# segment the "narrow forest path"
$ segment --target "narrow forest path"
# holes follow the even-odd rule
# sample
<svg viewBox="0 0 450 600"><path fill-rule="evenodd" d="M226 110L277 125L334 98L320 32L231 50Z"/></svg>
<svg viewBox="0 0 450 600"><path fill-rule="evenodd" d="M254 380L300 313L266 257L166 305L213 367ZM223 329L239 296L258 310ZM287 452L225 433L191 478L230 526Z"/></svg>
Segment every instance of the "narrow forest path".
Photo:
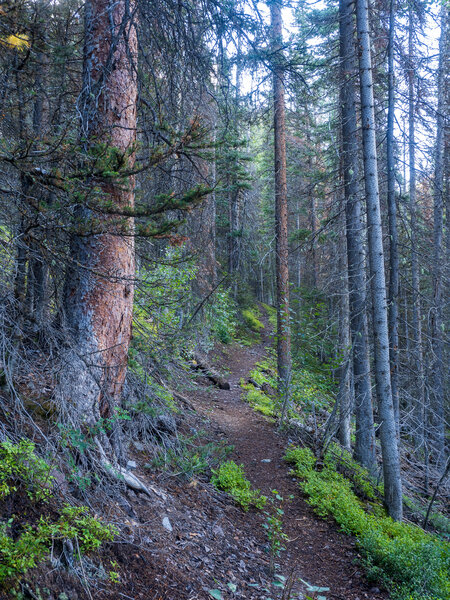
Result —
<svg viewBox="0 0 450 600"><path fill-rule="evenodd" d="M235 447L231 458L239 464L244 464L246 473L253 486L261 490L266 495L270 495L271 489L277 489L285 499L292 495L293 499L284 506L284 530L289 538L287 549L277 561L280 566L279 572L286 576L292 573L313 585L331 588L323 594L330 600L379 600L388 598L387 594L368 583L362 570L357 563L358 553L353 539L339 532L335 524L318 518L305 500L283 457L288 440L285 434L280 434L268 419L256 412L242 399L241 378L247 378L255 363L263 359L267 352L266 348L271 342L268 332L268 322L265 318L265 330L261 343L250 348L233 346L222 350L216 361L223 368L229 370L230 390L220 390L216 388L207 388L196 391L191 397L196 410L210 421L212 427ZM259 511L250 511L247 515L248 528L253 532L261 526L263 519Z"/></svg>

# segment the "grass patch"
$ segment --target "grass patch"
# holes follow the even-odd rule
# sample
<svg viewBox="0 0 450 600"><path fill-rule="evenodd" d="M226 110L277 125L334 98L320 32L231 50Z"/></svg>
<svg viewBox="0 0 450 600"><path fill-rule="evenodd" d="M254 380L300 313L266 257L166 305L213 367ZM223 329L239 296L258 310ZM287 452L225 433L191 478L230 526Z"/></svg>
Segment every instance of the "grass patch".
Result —
<svg viewBox="0 0 450 600"><path fill-rule="evenodd" d="M256 306L254 309L243 309L242 314L245 323L247 327L256 333L260 333L264 329L264 325L259 318L260 314L259 310Z"/></svg>
<svg viewBox="0 0 450 600"><path fill-rule="evenodd" d="M276 414L276 408L275 401L261 390L255 387L253 384L247 383L242 379L240 383L241 387L245 392L245 399L255 411L260 412L266 416L274 417Z"/></svg>
<svg viewBox="0 0 450 600"><path fill-rule="evenodd" d="M450 564L450 547L447 542L411 524L394 522L378 503L369 503L373 514L368 513L364 504L355 493L355 485L336 471L336 457L329 453L325 459L324 466L320 472L314 471L315 459L310 449L292 447L287 450L285 459L294 465L294 471L300 480L300 486L308 497L308 501L319 515L323 517L332 516L340 526L343 531L356 536L363 555L369 578L373 580L382 581L390 590L394 600L443 600L448 598L450 593L450 581L448 576Z"/></svg>
<svg viewBox="0 0 450 600"><path fill-rule="evenodd" d="M268 320L274 331L276 334L277 326L277 317L276 308L272 306L262 303L262 307L265 309L268 316Z"/></svg>
<svg viewBox="0 0 450 600"><path fill-rule="evenodd" d="M250 481L246 478L243 465L238 465L233 461L227 461L221 465L217 470L212 470L213 474L211 481L216 488L224 491L231 495L234 500L246 511L252 506L260 509L265 506L267 499L259 490L252 489Z"/></svg>

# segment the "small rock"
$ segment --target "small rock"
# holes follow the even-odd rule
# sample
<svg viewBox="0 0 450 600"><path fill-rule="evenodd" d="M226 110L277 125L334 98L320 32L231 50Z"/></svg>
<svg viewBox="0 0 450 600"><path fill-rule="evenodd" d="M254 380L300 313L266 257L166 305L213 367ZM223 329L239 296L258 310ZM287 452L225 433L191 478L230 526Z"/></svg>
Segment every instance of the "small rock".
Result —
<svg viewBox="0 0 450 600"><path fill-rule="evenodd" d="M224 535L225 535L222 527L218 525L214 525L213 530L214 535L218 536L219 537L224 537Z"/></svg>
<svg viewBox="0 0 450 600"><path fill-rule="evenodd" d="M169 532L173 532L173 528L170 521L168 517L164 517L162 521L162 524L165 529Z"/></svg>
<svg viewBox="0 0 450 600"><path fill-rule="evenodd" d="M132 443L136 450L141 452L145 450L145 445L142 443L138 441L133 441Z"/></svg>
<svg viewBox="0 0 450 600"><path fill-rule="evenodd" d="M370 590L371 593L380 593L380 589L377 587L372 587Z"/></svg>
<svg viewBox="0 0 450 600"><path fill-rule="evenodd" d="M136 469L137 468L137 464L136 461L129 460L126 466L127 470L131 471Z"/></svg>
<svg viewBox="0 0 450 600"><path fill-rule="evenodd" d="M262 459L261 462L264 463L271 463L271 459Z"/></svg>

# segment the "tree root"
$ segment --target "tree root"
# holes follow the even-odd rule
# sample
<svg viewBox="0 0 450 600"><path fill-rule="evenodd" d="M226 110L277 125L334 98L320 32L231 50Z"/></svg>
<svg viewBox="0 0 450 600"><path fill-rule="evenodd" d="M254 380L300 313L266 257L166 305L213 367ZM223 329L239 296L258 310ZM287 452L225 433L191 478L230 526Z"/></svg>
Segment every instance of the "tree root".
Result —
<svg viewBox="0 0 450 600"><path fill-rule="evenodd" d="M136 476L125 468L124 468L117 464L113 464L107 459L105 451L98 440L96 442L101 458L100 462L105 471L116 480L124 482L126 486L136 492L143 493L152 498L152 493L160 497L164 500L168 499L165 493L151 485L145 484Z"/></svg>

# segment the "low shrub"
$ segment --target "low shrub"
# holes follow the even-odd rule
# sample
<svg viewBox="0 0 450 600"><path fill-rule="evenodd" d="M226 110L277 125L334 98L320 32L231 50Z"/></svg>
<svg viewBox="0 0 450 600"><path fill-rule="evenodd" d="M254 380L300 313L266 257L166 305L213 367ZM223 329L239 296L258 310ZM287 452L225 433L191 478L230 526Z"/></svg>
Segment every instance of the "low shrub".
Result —
<svg viewBox="0 0 450 600"><path fill-rule="evenodd" d="M276 408L273 399L268 396L261 390L255 387L251 384L246 384L241 381L241 387L246 393L246 400L252 407L256 411L260 412L266 416L275 416L276 412Z"/></svg>
<svg viewBox="0 0 450 600"><path fill-rule="evenodd" d="M242 313L245 323L251 330L259 334L263 328L264 330L264 325L259 319L256 310L244 309Z"/></svg>
<svg viewBox="0 0 450 600"><path fill-rule="evenodd" d="M20 489L24 489L30 499L38 501L48 499L51 494L51 486L53 478L50 474L52 468L44 460L36 456L34 451L35 447L31 441L27 440L21 440L18 444L14 444L8 440L0 443L0 500Z"/></svg>
<svg viewBox="0 0 450 600"><path fill-rule="evenodd" d="M236 319L237 315L237 311L235 302L231 296L230 291L221 288L216 291L212 302L207 311L207 321L210 323L212 332L215 338L225 344L231 343L236 335L237 323Z"/></svg>
<svg viewBox="0 0 450 600"><path fill-rule="evenodd" d="M213 474L211 481L216 488L225 491L230 494L235 501L246 511L252 506L260 509L265 506L267 499L265 496L261 495L259 490L252 490L250 481L245 476L244 467L242 464L238 466L234 461L228 461L219 466L218 470L212 470Z"/></svg>
<svg viewBox="0 0 450 600"><path fill-rule="evenodd" d="M117 532L114 526L105 524L89 514L87 507L75 507L64 504L55 518L41 513L50 500L58 501L53 495L52 486L51 465L35 454L35 446L30 440L22 440L17 444L7 441L0 443L0 500L7 500L14 505L15 498L26 495L33 506L30 513L35 522L26 522L25 512L19 523L14 516L0 523L0 586L9 585L12 580L16 581L30 569L36 567L50 552L56 543L69 539L74 541L78 554L98 549L103 541L113 539ZM50 512L47 506L46 513Z"/></svg>
<svg viewBox="0 0 450 600"><path fill-rule="evenodd" d="M380 580L391 590L392 597L399 600L443 600L449 597L450 589L450 581L448 575L450 564L449 544L411 524L394 522L378 505L375 514L368 514L355 493L352 483L336 471L336 458L328 454L322 471L318 472L314 470L315 457L308 448L289 448L285 457L287 461L294 464L294 472L300 479L300 486L308 497L308 501L319 515L324 517L332 516L346 533L355 535L362 550L369 577Z"/></svg>

